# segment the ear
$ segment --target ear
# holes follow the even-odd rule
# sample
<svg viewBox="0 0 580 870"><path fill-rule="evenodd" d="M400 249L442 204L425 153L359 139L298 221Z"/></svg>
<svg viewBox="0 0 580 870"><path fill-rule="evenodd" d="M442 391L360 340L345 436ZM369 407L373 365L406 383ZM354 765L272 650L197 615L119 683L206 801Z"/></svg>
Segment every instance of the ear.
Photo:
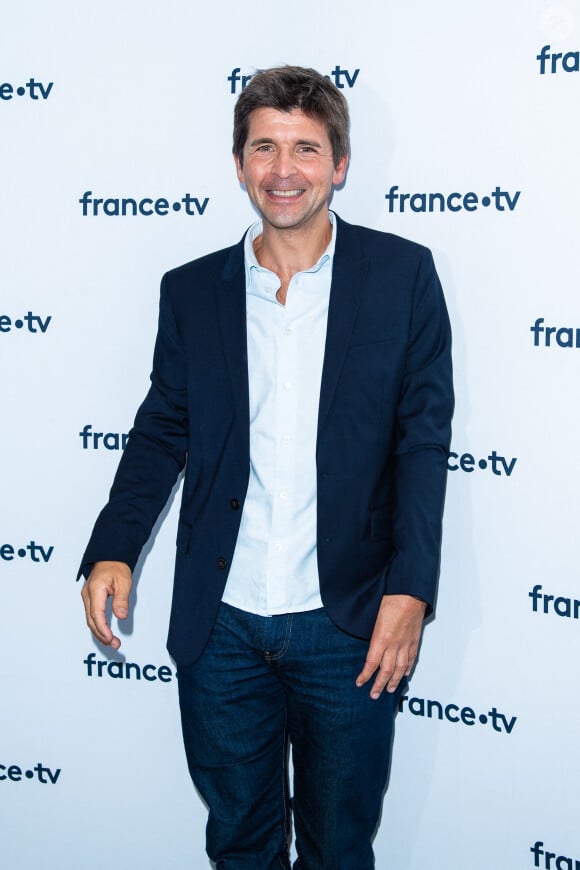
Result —
<svg viewBox="0 0 580 870"><path fill-rule="evenodd" d="M242 166L242 164L238 155L234 153L234 160L236 168L236 171L238 179L241 184L245 184L245 178Z"/></svg>
<svg viewBox="0 0 580 870"><path fill-rule="evenodd" d="M344 155L341 159L337 165L334 170L333 177L333 185L338 186L343 182L345 177L349 159L348 155Z"/></svg>

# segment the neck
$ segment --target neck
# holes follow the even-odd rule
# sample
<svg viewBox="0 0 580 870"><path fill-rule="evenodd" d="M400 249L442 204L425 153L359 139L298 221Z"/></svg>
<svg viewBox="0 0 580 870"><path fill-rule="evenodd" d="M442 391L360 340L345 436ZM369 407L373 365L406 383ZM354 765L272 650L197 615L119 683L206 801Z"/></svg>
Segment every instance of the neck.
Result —
<svg viewBox="0 0 580 870"><path fill-rule="evenodd" d="M327 212L324 212L315 227L284 229L275 228L265 222L263 232L254 242L254 252L260 265L276 273L283 283L288 282L297 272L306 270L315 264L328 246L332 236L332 226Z"/></svg>

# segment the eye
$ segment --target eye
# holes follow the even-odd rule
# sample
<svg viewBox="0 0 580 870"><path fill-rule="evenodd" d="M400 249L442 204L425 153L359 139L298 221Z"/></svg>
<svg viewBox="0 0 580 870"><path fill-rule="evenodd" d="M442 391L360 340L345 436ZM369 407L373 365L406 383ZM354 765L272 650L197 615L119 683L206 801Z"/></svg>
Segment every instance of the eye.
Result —
<svg viewBox="0 0 580 870"><path fill-rule="evenodd" d="M258 146L257 145L256 151L258 152L262 152L267 153L272 151L274 147L271 143L265 143Z"/></svg>

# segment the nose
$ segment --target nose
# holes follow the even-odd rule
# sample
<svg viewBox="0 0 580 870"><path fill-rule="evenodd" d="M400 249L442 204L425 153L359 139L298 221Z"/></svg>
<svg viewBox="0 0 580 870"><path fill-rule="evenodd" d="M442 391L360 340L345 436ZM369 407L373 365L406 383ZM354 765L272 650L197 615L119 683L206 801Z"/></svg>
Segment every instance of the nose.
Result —
<svg viewBox="0 0 580 870"><path fill-rule="evenodd" d="M290 149L280 148L276 152L272 170L274 174L283 179L291 175L294 170L294 160L293 155Z"/></svg>

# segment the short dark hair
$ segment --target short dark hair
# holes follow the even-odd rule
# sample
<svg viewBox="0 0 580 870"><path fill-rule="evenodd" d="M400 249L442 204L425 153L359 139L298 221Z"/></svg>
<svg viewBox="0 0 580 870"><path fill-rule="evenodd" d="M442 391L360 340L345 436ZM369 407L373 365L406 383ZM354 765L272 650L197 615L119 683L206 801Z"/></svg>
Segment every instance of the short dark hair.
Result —
<svg viewBox="0 0 580 870"><path fill-rule="evenodd" d="M250 114L258 108L273 108L286 113L298 108L309 116L321 122L326 126L332 147L334 163L336 167L341 159L350 153L348 104L342 93L330 80L313 69L294 66L284 66L257 71L238 98L234 111L233 152L243 164L243 151L248 135Z"/></svg>

